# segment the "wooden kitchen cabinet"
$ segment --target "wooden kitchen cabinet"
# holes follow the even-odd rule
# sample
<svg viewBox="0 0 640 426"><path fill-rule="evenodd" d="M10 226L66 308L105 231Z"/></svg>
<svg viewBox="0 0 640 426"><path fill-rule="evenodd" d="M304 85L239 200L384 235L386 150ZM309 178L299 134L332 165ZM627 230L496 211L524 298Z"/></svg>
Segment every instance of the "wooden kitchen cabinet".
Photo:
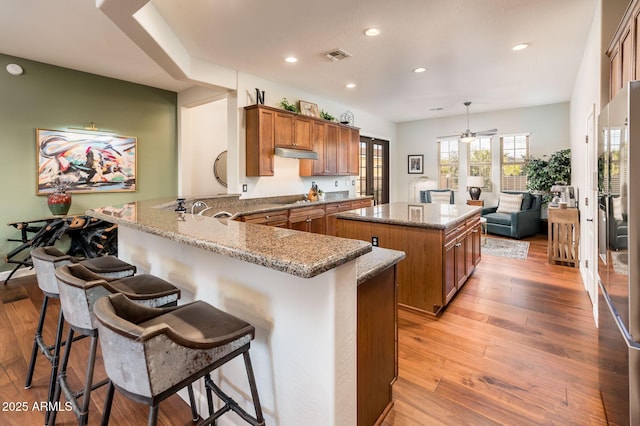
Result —
<svg viewBox="0 0 640 426"><path fill-rule="evenodd" d="M339 133L339 137L337 151L338 151L337 158L337 175L349 175L349 170L348 166L349 164L349 149L351 141L351 133L349 128L344 127L340 127Z"/></svg>
<svg viewBox="0 0 640 426"><path fill-rule="evenodd" d="M325 234L333 236L337 236L336 222L337 220L335 214L342 212L347 211L352 209L352 202L348 201L343 201L334 203L326 204L325 208L326 212L326 227Z"/></svg>
<svg viewBox="0 0 640 426"><path fill-rule="evenodd" d="M610 60L609 98L612 99L625 85L629 81L640 79L640 1L634 0L630 3L618 27L606 52Z"/></svg>
<svg viewBox="0 0 640 426"><path fill-rule="evenodd" d="M289 228L296 230L324 234L325 232L325 210L323 205L312 206L292 209L289 212Z"/></svg>
<svg viewBox="0 0 640 426"><path fill-rule="evenodd" d="M260 224L284 228L288 228L289 209L273 211L252 214L241 216L239 220L247 223Z"/></svg>
<svg viewBox="0 0 640 426"><path fill-rule="evenodd" d="M247 176L273 176L274 151L276 147L291 148L315 151L319 156L318 160L300 160L300 176L314 176L359 175L359 129L326 121L322 119L300 115L287 111L262 105L245 106L246 122L246 164Z"/></svg>
<svg viewBox="0 0 640 426"><path fill-rule="evenodd" d="M274 171L275 130L275 117L276 113L273 109L259 108L256 106L246 108L246 176L274 176Z"/></svg>
<svg viewBox="0 0 640 426"><path fill-rule="evenodd" d="M442 229L337 218L337 236L371 242L375 236L380 247L404 251L407 257L398 265L398 304L409 309L435 315L439 314L471 275L480 259L479 244L478 239L478 250L474 257L474 239L480 223L480 212L452 226Z"/></svg>
<svg viewBox="0 0 640 426"><path fill-rule="evenodd" d="M293 147L298 149L311 150L312 144L312 126L315 121L309 117L297 115L295 118L295 134L294 143Z"/></svg>
<svg viewBox="0 0 640 426"><path fill-rule="evenodd" d="M349 132L348 159L347 170L348 175L359 175L360 157L360 143L359 130L350 127Z"/></svg>

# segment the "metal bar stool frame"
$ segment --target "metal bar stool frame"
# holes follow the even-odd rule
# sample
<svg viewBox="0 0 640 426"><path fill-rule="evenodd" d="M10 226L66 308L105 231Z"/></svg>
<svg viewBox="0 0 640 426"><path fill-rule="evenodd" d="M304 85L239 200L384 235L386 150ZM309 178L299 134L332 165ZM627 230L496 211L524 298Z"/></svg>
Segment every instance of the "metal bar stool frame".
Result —
<svg viewBox="0 0 640 426"><path fill-rule="evenodd" d="M108 378L94 384L93 377L98 341L98 333L93 312L93 305L99 298L116 293L121 293L120 284L126 280L138 280L142 279L151 280L174 289L165 291L161 294L137 294L135 302L151 306L175 306L180 294L179 290L165 281L149 275L139 275L120 280L108 281L79 264L60 266L55 273L57 279L61 303L61 308L70 327L67 338L64 353L57 378L52 402L58 402L62 393L72 406L72 410L78 419L78 424L83 425L87 424L90 396L93 390L109 383ZM83 390L73 391L67 381L66 373L75 333L91 338L90 348ZM47 412L47 424L55 424L57 411ZM192 413L197 414L192 403ZM82 403L77 402L82 396Z"/></svg>
<svg viewBox="0 0 640 426"><path fill-rule="evenodd" d="M115 377L111 377L103 413L102 426L108 425L113 397L115 389L130 399L150 406L148 421L149 426L157 425L159 403L199 379L204 377L209 416L198 425L215 424L216 420L228 411L233 411L248 423L255 426L265 425L249 353L250 345L255 330L252 326L201 301L194 302L177 307L151 310L141 307L141 313L132 313L133 308L130 301L120 295L115 294L95 302L95 313L100 333L101 343L104 349L103 356L108 375L119 363L114 354L122 355L122 351L112 351L113 347L126 348L129 363L138 362L138 370L145 371L144 386L139 388L138 394L118 384ZM160 384L155 383L148 367L152 343L160 353L160 344L152 341L155 337L159 342L161 338L173 348L177 346L193 351L192 355L198 350L214 350L231 344L229 352L203 367L158 392L154 392L153 388L161 388ZM216 344L196 344L179 337L179 333L162 320L165 313L176 313L195 304L206 306L219 315L243 323L244 329L232 331L233 337ZM239 355L243 357L256 417L251 416L243 408L216 385L211 378L210 373ZM133 322L117 314L114 303L133 317L138 319L146 317L159 320L159 324L144 328L137 325L143 321ZM214 411L212 391L225 403L222 408ZM215 323L218 318L205 318L204 322ZM163 349L163 356L172 357L169 353L170 349ZM133 354L137 354L145 360L136 359ZM160 359L153 362L161 363ZM145 370L143 361L147 366Z"/></svg>
<svg viewBox="0 0 640 426"><path fill-rule="evenodd" d="M60 309L57 326L56 337L53 345L46 344L42 334L50 299L59 299L55 269L66 264L79 263L108 280L122 278L134 275L136 271L136 267L111 256L81 260L66 254L52 246L34 248L30 254L36 273L37 282L44 296L37 327L34 337L32 352L25 382L25 389L31 388L37 357L40 352L51 363L51 370L47 401L52 402L59 363L60 348L66 344L62 339L64 317L62 309ZM45 418L45 424L48 420L49 413L48 411ZM104 269L109 264L114 267L110 269ZM75 340L83 338L85 336L77 336Z"/></svg>

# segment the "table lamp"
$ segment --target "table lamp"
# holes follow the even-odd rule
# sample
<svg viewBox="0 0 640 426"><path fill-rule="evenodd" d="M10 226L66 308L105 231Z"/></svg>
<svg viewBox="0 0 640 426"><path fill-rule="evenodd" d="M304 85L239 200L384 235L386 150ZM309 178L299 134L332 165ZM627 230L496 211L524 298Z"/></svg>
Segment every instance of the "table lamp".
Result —
<svg viewBox="0 0 640 426"><path fill-rule="evenodd" d="M479 198L481 193L481 189L484 185L484 178L481 176L467 176L467 186L469 189L469 193L472 200L479 200Z"/></svg>

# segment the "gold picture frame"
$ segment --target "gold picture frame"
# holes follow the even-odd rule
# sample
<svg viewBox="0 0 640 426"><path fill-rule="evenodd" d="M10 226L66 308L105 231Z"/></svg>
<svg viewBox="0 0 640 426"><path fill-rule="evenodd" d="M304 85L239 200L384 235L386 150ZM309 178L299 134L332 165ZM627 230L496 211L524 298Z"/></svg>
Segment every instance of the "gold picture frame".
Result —
<svg viewBox="0 0 640 426"><path fill-rule="evenodd" d="M299 103L299 110L301 115L309 116L311 117L320 118L319 110L317 104L304 101L300 100Z"/></svg>

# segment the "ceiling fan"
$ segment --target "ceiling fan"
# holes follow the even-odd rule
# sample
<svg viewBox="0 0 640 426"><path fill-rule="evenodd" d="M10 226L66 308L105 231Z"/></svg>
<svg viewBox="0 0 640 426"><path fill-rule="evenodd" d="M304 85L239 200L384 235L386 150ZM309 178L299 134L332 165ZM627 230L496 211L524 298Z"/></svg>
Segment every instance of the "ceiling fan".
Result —
<svg viewBox="0 0 640 426"><path fill-rule="evenodd" d="M471 104L470 100L463 103L465 104L467 111L467 129L463 132L457 134L442 136L438 136L439 139L458 138L461 142L465 143L469 143L476 139L476 137L487 136L491 136L497 134L497 129L492 129L481 131L475 132L471 132L469 127L469 107Z"/></svg>

